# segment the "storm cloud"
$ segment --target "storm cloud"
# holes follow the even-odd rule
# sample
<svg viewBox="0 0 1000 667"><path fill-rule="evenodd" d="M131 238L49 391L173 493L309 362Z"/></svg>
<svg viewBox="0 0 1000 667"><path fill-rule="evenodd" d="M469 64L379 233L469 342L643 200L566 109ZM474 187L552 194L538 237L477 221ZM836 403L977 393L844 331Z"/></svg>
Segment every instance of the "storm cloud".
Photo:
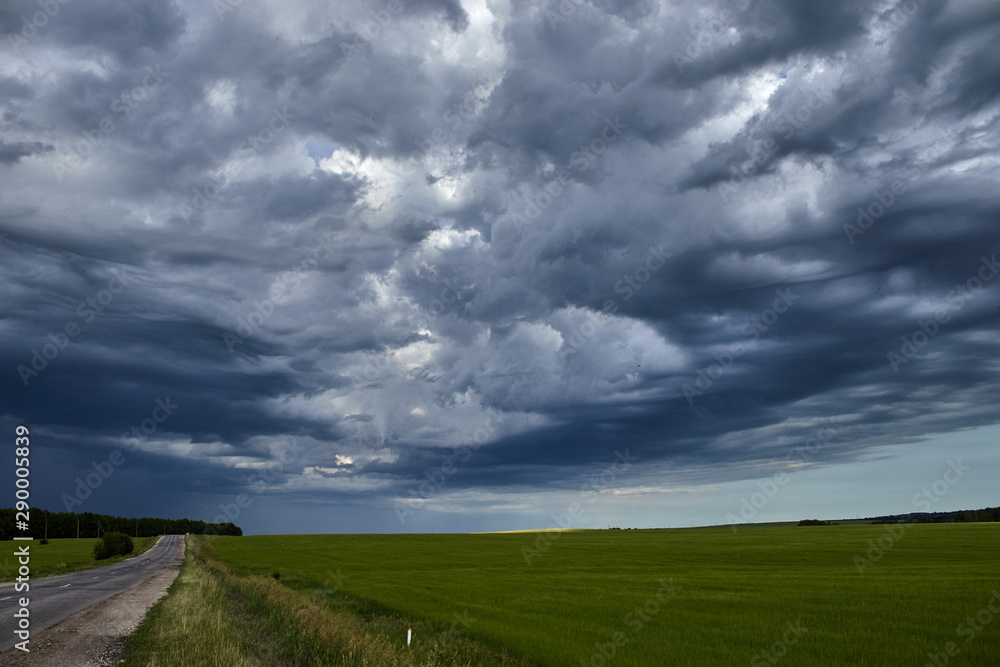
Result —
<svg viewBox="0 0 1000 667"><path fill-rule="evenodd" d="M670 494L805 468L847 472L896 446L997 424L1000 320L998 156L1000 6L988 0L808 3L795 0L522 2L516 1L148 2L4 2L0 24L0 272L2 276L0 423L30 425L36 441L36 502L50 509L214 518L229 510L249 532L536 528L626 451L636 462L606 489L603 514L623 525L670 513ZM126 461L85 499L75 492L78 479L117 448ZM835 433L805 459L788 456L819 433ZM887 490L870 514L897 509ZM690 511L691 521L722 522L723 515Z"/></svg>

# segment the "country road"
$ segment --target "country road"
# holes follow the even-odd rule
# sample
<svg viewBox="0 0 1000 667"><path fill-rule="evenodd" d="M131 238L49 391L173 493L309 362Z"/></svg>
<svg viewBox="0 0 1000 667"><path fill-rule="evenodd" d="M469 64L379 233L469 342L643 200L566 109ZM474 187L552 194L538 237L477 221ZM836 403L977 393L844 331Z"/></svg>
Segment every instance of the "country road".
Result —
<svg viewBox="0 0 1000 667"><path fill-rule="evenodd" d="M138 585L155 575L176 559L183 549L183 535L166 535L142 555L110 565L67 574L30 580L30 592L15 593L13 582L0 586L0 652L13 648L18 639L14 633L17 621L13 614L18 608L18 598L25 596L30 597L30 628L32 639L38 633L59 623L73 614Z"/></svg>

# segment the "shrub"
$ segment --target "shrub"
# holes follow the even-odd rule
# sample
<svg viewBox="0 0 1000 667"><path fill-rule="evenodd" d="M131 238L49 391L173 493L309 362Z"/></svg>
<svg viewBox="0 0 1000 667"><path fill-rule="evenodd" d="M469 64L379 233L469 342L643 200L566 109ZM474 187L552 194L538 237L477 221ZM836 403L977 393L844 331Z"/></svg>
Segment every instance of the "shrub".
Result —
<svg viewBox="0 0 1000 667"><path fill-rule="evenodd" d="M125 555L133 552L134 546L132 539L129 536L119 532L114 532L107 534L96 543L94 550L94 554L95 560L102 560L117 555Z"/></svg>

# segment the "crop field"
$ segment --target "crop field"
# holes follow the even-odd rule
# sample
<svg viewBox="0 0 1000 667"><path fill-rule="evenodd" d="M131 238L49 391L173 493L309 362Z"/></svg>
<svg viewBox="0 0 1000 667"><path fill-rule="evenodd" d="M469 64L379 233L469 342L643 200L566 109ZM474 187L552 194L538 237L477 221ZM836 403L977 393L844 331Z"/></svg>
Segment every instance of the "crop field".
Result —
<svg viewBox="0 0 1000 667"><path fill-rule="evenodd" d="M118 556L95 562L93 550L98 538L64 539L51 539L44 546L37 540L18 542L16 546L30 545L31 562L30 562L32 578L57 575L114 563L143 552L155 543L157 537L133 538L135 552L126 556ZM0 566L0 583L13 581L17 575L18 563L11 547L9 554L5 554Z"/></svg>
<svg viewBox="0 0 1000 667"><path fill-rule="evenodd" d="M197 538L203 548L232 574L313 600L353 600L384 613L398 614L403 621L384 628L398 651L418 651L445 630L503 651L519 664L578 665L830 665L1000 665L1000 523L950 524L798 526L758 526L663 530L463 535L317 535ZM412 648L406 648L403 631L418 622ZM419 664L479 664L474 661Z"/></svg>

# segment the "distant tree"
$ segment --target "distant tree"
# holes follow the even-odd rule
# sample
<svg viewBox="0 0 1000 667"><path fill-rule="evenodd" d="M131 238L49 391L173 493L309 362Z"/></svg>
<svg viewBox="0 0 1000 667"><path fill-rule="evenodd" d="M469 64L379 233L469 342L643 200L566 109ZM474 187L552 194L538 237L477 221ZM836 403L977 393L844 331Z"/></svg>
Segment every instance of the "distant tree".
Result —
<svg viewBox="0 0 1000 667"><path fill-rule="evenodd" d="M83 537L99 537L99 532L118 532L139 537L147 537L165 534L199 534L242 535L242 529L231 522L214 524L186 519L164 519L151 517L137 518L120 517L90 513L52 512L41 509L31 509L31 532L36 539L44 536L44 525L48 523L48 537L53 539ZM9 540L20 531L15 530L15 510L11 508L0 508L0 540Z"/></svg>
<svg viewBox="0 0 1000 667"><path fill-rule="evenodd" d="M131 538L126 534L119 532L113 532L107 534L96 542L94 550L94 556L96 560L103 560L118 555L126 555L133 552L134 548L134 544Z"/></svg>

